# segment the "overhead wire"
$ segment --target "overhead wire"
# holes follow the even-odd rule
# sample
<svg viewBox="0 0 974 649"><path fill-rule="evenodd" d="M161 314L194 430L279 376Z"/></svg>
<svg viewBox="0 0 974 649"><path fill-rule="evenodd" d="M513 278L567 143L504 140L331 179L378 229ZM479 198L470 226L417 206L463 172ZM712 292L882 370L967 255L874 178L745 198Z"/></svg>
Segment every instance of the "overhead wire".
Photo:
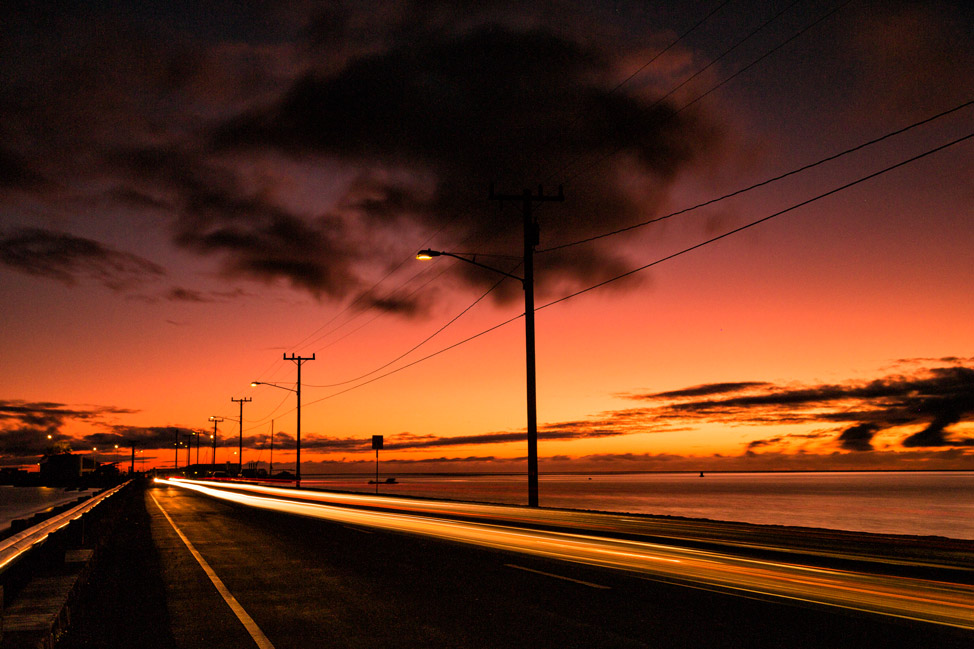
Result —
<svg viewBox="0 0 974 649"><path fill-rule="evenodd" d="M730 0L724 0L690 27L676 37L633 72L619 82L607 92L607 96L611 96L631 81L656 61L664 54L670 50L694 32L728 4L732 1ZM571 130L576 123L581 119L581 114L579 110L565 128L565 130ZM546 182L555 174L552 174L543 180ZM553 138L549 137L548 142ZM574 164L572 161L569 165Z"/></svg>
<svg viewBox="0 0 974 649"><path fill-rule="evenodd" d="M358 381L368 377L395 363L416 350L431 340L450 326L491 293L503 282L508 278L502 277L484 293L464 309L434 332L412 347L398 356L375 369L367 373L354 378L336 383L325 385L313 385L307 384L307 387L326 388L337 387Z"/></svg>
<svg viewBox="0 0 974 649"><path fill-rule="evenodd" d="M630 81L689 35L695 31L728 4L731 0L725 0L716 6L709 12L668 44L626 78L619 82L609 93L613 93ZM374 290L403 266L411 258L406 258L388 272L367 291L362 294L313 332L291 347L295 347L305 344L311 344L333 333L350 322L351 320L315 338L312 338L350 310L367 295ZM404 357L429 340L428 339L375 370L364 375L368 376L378 371ZM488 292L479 298L465 310L432 335L434 336L454 322L494 289L492 287ZM428 237L421 247L426 244L439 234L459 217L459 212L453 218ZM363 325L328 345L335 344L382 316L385 312L380 312ZM276 359L263 371L258 374L258 378L264 377L271 368L284 361ZM265 421L278 410L279 406L270 414L260 420ZM486 129L486 120L483 120L481 130ZM412 281L412 278L400 286ZM312 339L311 343L307 342Z"/></svg>
<svg viewBox="0 0 974 649"><path fill-rule="evenodd" d="M866 175L783 209L716 236L603 281L535 308L536 312L582 295L650 268L744 231L810 204L843 191L966 141L974 138L973 132ZM365 386L419 364L481 337L524 317L523 313L491 326L487 329L402 366L358 384L309 402L304 405L312 405L341 395Z"/></svg>
<svg viewBox="0 0 974 649"><path fill-rule="evenodd" d="M947 116L951 114L974 105L974 100L969 100L961 104L932 116L880 136L800 167L726 194L668 214L643 221L614 230L582 239L537 250L537 255L587 243L630 231L699 209L751 191L838 159Z"/></svg>
<svg viewBox="0 0 974 649"><path fill-rule="evenodd" d="M783 211L758 220L747 225L706 241L642 267L635 269L617 277L605 281L554 301L535 310L539 310L566 300L627 276L639 271L726 237L775 217L841 190L912 161L927 154L922 155L866 177L794 206ZM896 134L892 133L875 140L818 162L732 193L727 195L667 216L642 223L584 240L540 250L539 253L579 244L620 233L692 210L740 194L800 172L864 147ZM842 3L771 50L725 79L678 110L677 113L682 112L701 99L738 76L803 34L816 25L835 13L851 0ZM308 403L309 405L338 395L363 386L432 358L449 350L478 338L523 316L522 314L506 321L424 357L396 369L364 382L314 401ZM472 308L496 288L497 284L426 339L390 361L379 367L357 378L339 383L322 386L314 386L308 385L308 387L335 387L360 380L378 372L395 363L414 351L437 335L452 324L460 317ZM721 8L727 4L725 1L661 52L614 88L613 92L629 81L645 69L663 53L704 22ZM303 343L326 327L347 311L366 295L363 294L323 325L303 339L299 344ZM612 155L618 152L618 149L601 158L578 173L571 176L567 182L572 182ZM407 258L401 262L374 285L373 289L378 286L403 266L409 259ZM701 70L675 88L671 93L702 72ZM443 226L426 240L429 241L443 230L449 223ZM286 396L271 414L275 414L287 400ZM749 38L758 30L754 30L744 39ZM271 416L269 415L258 421L266 421ZM721 57L738 46L736 44ZM382 317L381 313L374 318ZM792 7L796 3L792 3L788 8ZM371 320L361 326L368 325ZM928 153L936 152L939 148ZM775 16L781 15L784 10ZM715 63L711 62L707 67ZM412 278L403 284L407 284ZM321 336L318 340L328 334ZM339 342L335 340L332 344ZM568 169L563 167L563 171ZM760 29L765 26L767 22Z"/></svg>
<svg viewBox="0 0 974 649"><path fill-rule="evenodd" d="M844 1L807 25L771 49L763 53L757 58L720 81L698 96L668 115L664 121L672 119L706 97L781 49L836 13L849 4L853 0L844 0ZM620 145L592 162L563 180L562 184L567 185L588 173L608 159L614 156L624 149L624 145ZM576 158L576 160L549 175L549 179L567 171L578 162L580 158ZM744 40L751 38L749 34Z"/></svg>
<svg viewBox="0 0 974 649"><path fill-rule="evenodd" d="M867 175L784 209L748 223L739 227L654 261L593 285L540 306L536 310L541 310L630 276L634 274L739 233L760 224L837 193L938 152L974 137L974 132L920 154Z"/></svg>
<svg viewBox="0 0 974 649"><path fill-rule="evenodd" d="M477 304L485 298L498 287L503 280L501 279L486 292L465 308L431 335L405 352L400 354L392 360L385 363L379 367L356 378L347 380L339 383L328 385L303 384L304 387L332 387L349 383L354 382L377 372L400 360L420 347L451 325L464 315ZM278 412L288 397L285 395L285 399L272 411L268 414L258 419L254 420L250 428L244 430L253 430L256 425L265 422L278 413ZM359 330L376 319L386 314L384 312L380 312L371 319L356 329L348 333L341 338L325 346L325 348L336 343ZM413 291L413 293L448 271L448 267L443 269L432 278ZM446 226L443 226L427 238L420 247L429 243L436 236L444 230ZM421 276L424 273L418 273L399 286L404 286L417 277ZM510 257L506 255L484 255L482 256L503 257ZM281 414L288 414L296 409L291 409ZM415 259L411 255L408 259ZM467 238L468 241L473 235Z"/></svg>

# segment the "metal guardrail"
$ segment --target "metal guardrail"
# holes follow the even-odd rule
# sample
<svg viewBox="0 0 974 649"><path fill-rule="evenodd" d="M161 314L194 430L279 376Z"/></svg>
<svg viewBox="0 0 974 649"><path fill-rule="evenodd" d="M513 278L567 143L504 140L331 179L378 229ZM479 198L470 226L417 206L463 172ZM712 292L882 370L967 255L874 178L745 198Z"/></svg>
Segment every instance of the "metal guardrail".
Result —
<svg viewBox="0 0 974 649"><path fill-rule="evenodd" d="M48 536L75 520L124 487L128 481L109 490L95 496L60 514L41 522L34 526L0 541L0 573L26 553L39 544L44 542Z"/></svg>

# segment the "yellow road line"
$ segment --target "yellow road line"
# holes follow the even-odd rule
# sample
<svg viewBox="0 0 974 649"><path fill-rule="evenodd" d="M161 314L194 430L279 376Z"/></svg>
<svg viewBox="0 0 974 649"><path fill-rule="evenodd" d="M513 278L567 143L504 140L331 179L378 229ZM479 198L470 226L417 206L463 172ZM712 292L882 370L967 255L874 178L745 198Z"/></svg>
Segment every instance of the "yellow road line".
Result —
<svg viewBox="0 0 974 649"><path fill-rule="evenodd" d="M275 649L274 646L240 604L211 567L177 526L152 493L150 491L150 496L193 556L198 562L225 601L246 629L260 649Z"/></svg>

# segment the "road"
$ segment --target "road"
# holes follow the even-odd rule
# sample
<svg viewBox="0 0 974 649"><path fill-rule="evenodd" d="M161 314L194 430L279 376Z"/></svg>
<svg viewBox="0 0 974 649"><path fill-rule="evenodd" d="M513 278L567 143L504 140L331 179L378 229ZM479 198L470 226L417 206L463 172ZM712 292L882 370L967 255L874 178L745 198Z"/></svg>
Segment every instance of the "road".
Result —
<svg viewBox="0 0 974 649"><path fill-rule="evenodd" d="M427 647L688 647L692 646L805 647L845 647L914 641L933 646L969 646L974 634L956 627L973 627L970 586L790 565L656 543L520 528L489 523L346 507L186 483L168 483L149 491L152 534L159 550L173 635L177 646L240 647Z"/></svg>

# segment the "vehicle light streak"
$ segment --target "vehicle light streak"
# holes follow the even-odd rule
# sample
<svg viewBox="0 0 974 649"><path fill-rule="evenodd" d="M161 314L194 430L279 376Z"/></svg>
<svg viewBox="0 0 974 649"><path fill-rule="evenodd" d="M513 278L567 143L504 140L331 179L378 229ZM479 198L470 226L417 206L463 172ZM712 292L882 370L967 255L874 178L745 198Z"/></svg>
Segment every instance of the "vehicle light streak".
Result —
<svg viewBox="0 0 974 649"><path fill-rule="evenodd" d="M703 540L726 547L766 551L780 551L783 547L756 541L753 535L731 535L724 525L715 533L703 537L705 528L698 521L692 532L688 532L686 522L678 520L648 519L608 513L522 507L507 505L432 500L340 492L301 490L258 484L234 482L220 482L216 486L237 491L280 496L289 499L390 509L424 515L446 515L535 526L539 525L567 527L595 532L625 533L669 540L698 543ZM840 549L805 546L801 548L803 554L822 557L919 567L973 569L974 562L964 559L951 564L941 553L935 563L915 556L905 559L885 556L880 559L860 551L853 545L847 545ZM214 486L214 481L195 481L175 478L182 482Z"/></svg>
<svg viewBox="0 0 974 649"><path fill-rule="evenodd" d="M660 578L774 596L974 630L974 586L928 580L810 567L780 562L752 559L709 551L568 532L536 530L482 522L460 521L406 513L357 509L323 502L330 494L315 493L311 501L304 494L285 489L240 489L184 480L159 480L160 483L191 490L216 498L255 507L334 521L341 523L436 537L448 540L583 564L619 569ZM436 504L424 502L423 507L432 507ZM260 491L261 496L246 491Z"/></svg>

